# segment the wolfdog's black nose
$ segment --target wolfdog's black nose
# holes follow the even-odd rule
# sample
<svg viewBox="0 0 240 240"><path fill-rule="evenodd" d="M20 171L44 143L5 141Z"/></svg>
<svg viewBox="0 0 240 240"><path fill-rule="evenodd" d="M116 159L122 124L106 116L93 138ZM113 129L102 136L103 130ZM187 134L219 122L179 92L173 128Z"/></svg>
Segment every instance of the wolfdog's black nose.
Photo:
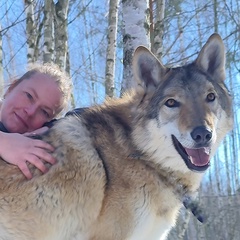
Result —
<svg viewBox="0 0 240 240"><path fill-rule="evenodd" d="M195 129L191 132L191 136L194 141L199 144L203 145L207 143L211 140L212 136L212 132L208 130L205 126L201 126L194 128Z"/></svg>

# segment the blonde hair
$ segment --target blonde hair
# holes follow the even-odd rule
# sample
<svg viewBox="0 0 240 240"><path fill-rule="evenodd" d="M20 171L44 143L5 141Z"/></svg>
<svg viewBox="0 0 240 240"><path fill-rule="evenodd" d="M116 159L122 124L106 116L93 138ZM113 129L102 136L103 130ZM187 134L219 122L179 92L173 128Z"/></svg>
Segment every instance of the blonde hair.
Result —
<svg viewBox="0 0 240 240"><path fill-rule="evenodd" d="M67 73L61 70L59 66L55 64L51 63L45 63L43 64L34 64L30 65L28 71L19 78L12 83L10 84L9 89L13 89L15 87L21 82L24 80L30 79L33 75L38 74L38 73L45 74L55 81L57 84L61 92L63 97L62 102L62 108L61 112L69 107L72 94L72 83L71 79Z"/></svg>

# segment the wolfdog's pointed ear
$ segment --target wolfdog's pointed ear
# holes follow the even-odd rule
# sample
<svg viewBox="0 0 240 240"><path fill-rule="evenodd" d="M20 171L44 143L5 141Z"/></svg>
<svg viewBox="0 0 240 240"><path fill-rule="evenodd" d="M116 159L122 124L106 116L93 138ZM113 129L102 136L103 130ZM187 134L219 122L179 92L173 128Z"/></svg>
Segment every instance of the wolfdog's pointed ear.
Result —
<svg viewBox="0 0 240 240"><path fill-rule="evenodd" d="M223 42L219 34L214 33L216 34L211 35L210 37L200 52L195 62L198 67L202 69L206 72L210 74L212 77L218 81L220 80L221 81L225 80L225 50Z"/></svg>
<svg viewBox="0 0 240 240"><path fill-rule="evenodd" d="M159 61L148 49L143 46L139 46L135 51L133 57L133 71L135 82L137 83L138 87L142 87L145 91L156 87L159 83L163 77L166 71L166 69Z"/></svg>

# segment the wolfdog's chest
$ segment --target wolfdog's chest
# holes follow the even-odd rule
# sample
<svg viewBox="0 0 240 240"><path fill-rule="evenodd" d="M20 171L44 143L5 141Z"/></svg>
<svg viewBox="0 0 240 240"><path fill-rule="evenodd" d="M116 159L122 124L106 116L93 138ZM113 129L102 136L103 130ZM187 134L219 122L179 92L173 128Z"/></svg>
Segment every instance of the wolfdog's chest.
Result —
<svg viewBox="0 0 240 240"><path fill-rule="evenodd" d="M159 236L162 236L162 240L168 233L170 227L174 225L179 209L181 206L178 200L172 194L169 190L164 190L160 195L162 196L156 199L154 195L153 196L149 195L149 201L145 200L141 201L142 207L135 209L134 221L136 225L129 240L143 240L148 239L155 240L159 240Z"/></svg>
<svg viewBox="0 0 240 240"><path fill-rule="evenodd" d="M166 235L170 227L174 225L181 204L178 198L175 194L174 188L161 179L155 169L143 163L143 161L132 159L122 160L122 165L117 167L115 166L111 166L112 173L109 173L109 183L105 197L100 222L104 225L109 225L108 220L109 216L121 225L125 229L127 234L124 239L133 240L144 240L148 239L155 240L159 240L159 237ZM111 236L115 236L113 232Z"/></svg>

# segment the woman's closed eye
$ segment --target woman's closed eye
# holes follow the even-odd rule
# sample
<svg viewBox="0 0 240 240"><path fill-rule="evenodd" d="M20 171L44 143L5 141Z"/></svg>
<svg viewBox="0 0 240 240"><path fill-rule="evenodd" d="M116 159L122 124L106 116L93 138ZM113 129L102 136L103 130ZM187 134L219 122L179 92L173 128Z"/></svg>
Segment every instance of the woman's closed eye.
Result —
<svg viewBox="0 0 240 240"><path fill-rule="evenodd" d="M44 109L41 109L42 113L46 118L50 118L50 114L48 113L49 112Z"/></svg>
<svg viewBox="0 0 240 240"><path fill-rule="evenodd" d="M33 100L33 96L28 92L25 92L26 95L29 100Z"/></svg>

